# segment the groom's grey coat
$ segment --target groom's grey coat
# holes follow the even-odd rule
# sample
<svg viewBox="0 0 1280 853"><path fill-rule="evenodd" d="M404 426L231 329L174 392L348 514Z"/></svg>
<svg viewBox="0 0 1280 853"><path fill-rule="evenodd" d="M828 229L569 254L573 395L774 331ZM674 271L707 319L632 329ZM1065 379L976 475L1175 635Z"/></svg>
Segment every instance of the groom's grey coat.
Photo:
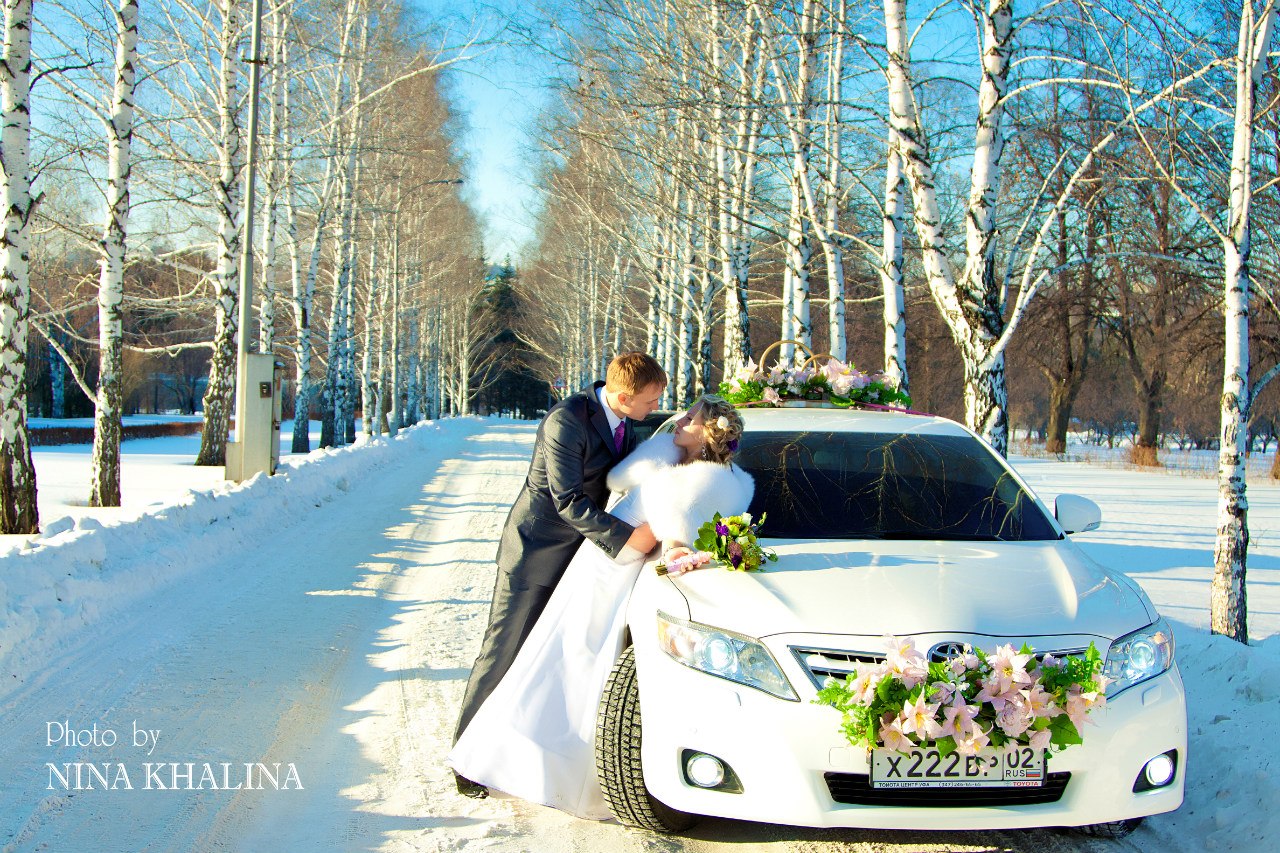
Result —
<svg viewBox="0 0 1280 853"><path fill-rule="evenodd" d="M598 382L555 405L540 424L526 481L508 516L499 545L497 563L500 570L533 586L554 587L585 537L610 555L618 555L635 529L604 511L608 496L606 477L611 468L634 448L636 440L630 421L625 419L626 429L621 451L615 451L612 432L596 392L604 383Z"/></svg>

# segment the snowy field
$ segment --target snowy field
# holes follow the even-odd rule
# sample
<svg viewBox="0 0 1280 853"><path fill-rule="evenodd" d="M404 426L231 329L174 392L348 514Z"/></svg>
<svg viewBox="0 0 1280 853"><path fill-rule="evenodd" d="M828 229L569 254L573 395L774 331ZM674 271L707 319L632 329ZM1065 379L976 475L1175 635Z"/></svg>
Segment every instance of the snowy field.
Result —
<svg viewBox="0 0 1280 853"><path fill-rule="evenodd" d="M1103 507L1103 528L1075 538L1095 559L1131 573L1175 624L1190 713L1187 803L1176 813L1150 819L1124 842L1098 842L1059 832L917 833L806 830L710 819L682 839L662 839L498 797L476 802L456 796L443 761L467 673L485 625L498 531L523 478L534 434L533 423L466 418L419 426L393 439L285 458L280 475L230 486L217 470L192 466L199 436L128 441L124 444L123 509L89 509L87 447L36 449L44 535L0 540L0 851L303 851L326 850L607 851L879 851L1264 850L1280 831L1276 724L1280 719L1280 490L1260 476L1251 482L1250 648L1207 633L1216 492L1212 478L1102 464L1015 457L1015 465L1048 503L1059 491L1089 495ZM108 772L108 790L66 790L48 771L79 761L125 770L133 789ZM280 768L274 784L257 775L258 788L243 786L245 763ZM166 790L144 790L146 762L162 768ZM214 771L213 783L200 779L206 762Z"/></svg>

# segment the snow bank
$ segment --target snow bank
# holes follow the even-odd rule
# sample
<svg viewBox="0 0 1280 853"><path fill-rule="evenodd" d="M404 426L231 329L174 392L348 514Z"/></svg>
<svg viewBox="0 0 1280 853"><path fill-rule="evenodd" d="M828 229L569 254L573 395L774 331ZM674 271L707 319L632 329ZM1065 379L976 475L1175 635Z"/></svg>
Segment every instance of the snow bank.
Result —
<svg viewBox="0 0 1280 853"><path fill-rule="evenodd" d="M151 508L134 520L109 525L91 516L56 518L22 549L0 558L0 665L0 697L25 683L56 653L92 637L84 628L123 610L141 595L175 582L209 562L210 554L240 554L250 561L259 545L283 528L307 523L307 512L345 491L358 479L373 477L386 466L411 464L415 454L440 438L441 431L469 433L481 427L477 418L425 423L402 431L393 439L382 438L341 448L321 450L282 463L275 477L259 475L238 485L224 481L203 490L188 489L174 502Z"/></svg>
<svg viewBox="0 0 1280 853"><path fill-rule="evenodd" d="M1183 806L1178 811L1151 819L1135 839L1153 835L1162 841L1143 848L1254 852L1270 848L1280 834L1280 786L1275 778L1280 766L1273 736L1280 717L1280 635L1250 647L1191 627L1176 626L1177 656L1187 693L1189 735L1186 794Z"/></svg>

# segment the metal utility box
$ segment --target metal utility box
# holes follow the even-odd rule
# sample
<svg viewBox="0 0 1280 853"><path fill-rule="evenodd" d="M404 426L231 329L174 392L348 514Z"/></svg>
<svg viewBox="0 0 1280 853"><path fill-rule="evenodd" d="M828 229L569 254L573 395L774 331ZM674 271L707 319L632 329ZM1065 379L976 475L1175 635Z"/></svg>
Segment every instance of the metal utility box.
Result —
<svg viewBox="0 0 1280 853"><path fill-rule="evenodd" d="M274 356L269 354L249 354L247 362L245 424L235 423L235 441L227 444L225 478L237 482L249 479L259 472L274 473L279 462L280 432L282 413L282 394L283 364L276 361Z"/></svg>

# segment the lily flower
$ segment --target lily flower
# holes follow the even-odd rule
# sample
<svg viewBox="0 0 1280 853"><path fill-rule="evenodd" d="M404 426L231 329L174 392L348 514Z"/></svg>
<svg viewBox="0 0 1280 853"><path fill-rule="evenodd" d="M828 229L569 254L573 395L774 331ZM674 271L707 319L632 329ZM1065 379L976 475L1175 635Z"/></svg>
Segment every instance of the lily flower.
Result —
<svg viewBox="0 0 1280 853"><path fill-rule="evenodd" d="M1054 702L1053 694L1043 689L1037 682L1027 694L1026 700L1029 711L1036 717L1050 718L1059 715L1061 711Z"/></svg>
<svg viewBox="0 0 1280 853"><path fill-rule="evenodd" d="M880 730L881 740L885 747L892 750L904 752L911 750L915 745L903 730L901 718L892 717L890 721L882 724Z"/></svg>
<svg viewBox="0 0 1280 853"><path fill-rule="evenodd" d="M997 685L995 692L1004 694L1017 687L1032 684L1033 678L1026 670L1026 664L1033 659L1035 655L1015 652L1009 643L997 648L994 654L990 655L987 661Z"/></svg>
<svg viewBox="0 0 1280 853"><path fill-rule="evenodd" d="M953 698L952 703L948 705L944 711L944 722L940 736L958 736L969 730L973 726L973 722L980 712L980 707L966 703L962 695L957 693Z"/></svg>
<svg viewBox="0 0 1280 853"><path fill-rule="evenodd" d="M906 734L915 733L923 740L931 740L938 737L942 727L938 722L935 715L940 705L926 703L923 691L914 704L908 700L904 704L902 714L902 729Z"/></svg>
<svg viewBox="0 0 1280 853"><path fill-rule="evenodd" d="M973 723L963 735L956 735L956 751L963 755L975 755L990 743L989 730L985 731L979 726Z"/></svg>

